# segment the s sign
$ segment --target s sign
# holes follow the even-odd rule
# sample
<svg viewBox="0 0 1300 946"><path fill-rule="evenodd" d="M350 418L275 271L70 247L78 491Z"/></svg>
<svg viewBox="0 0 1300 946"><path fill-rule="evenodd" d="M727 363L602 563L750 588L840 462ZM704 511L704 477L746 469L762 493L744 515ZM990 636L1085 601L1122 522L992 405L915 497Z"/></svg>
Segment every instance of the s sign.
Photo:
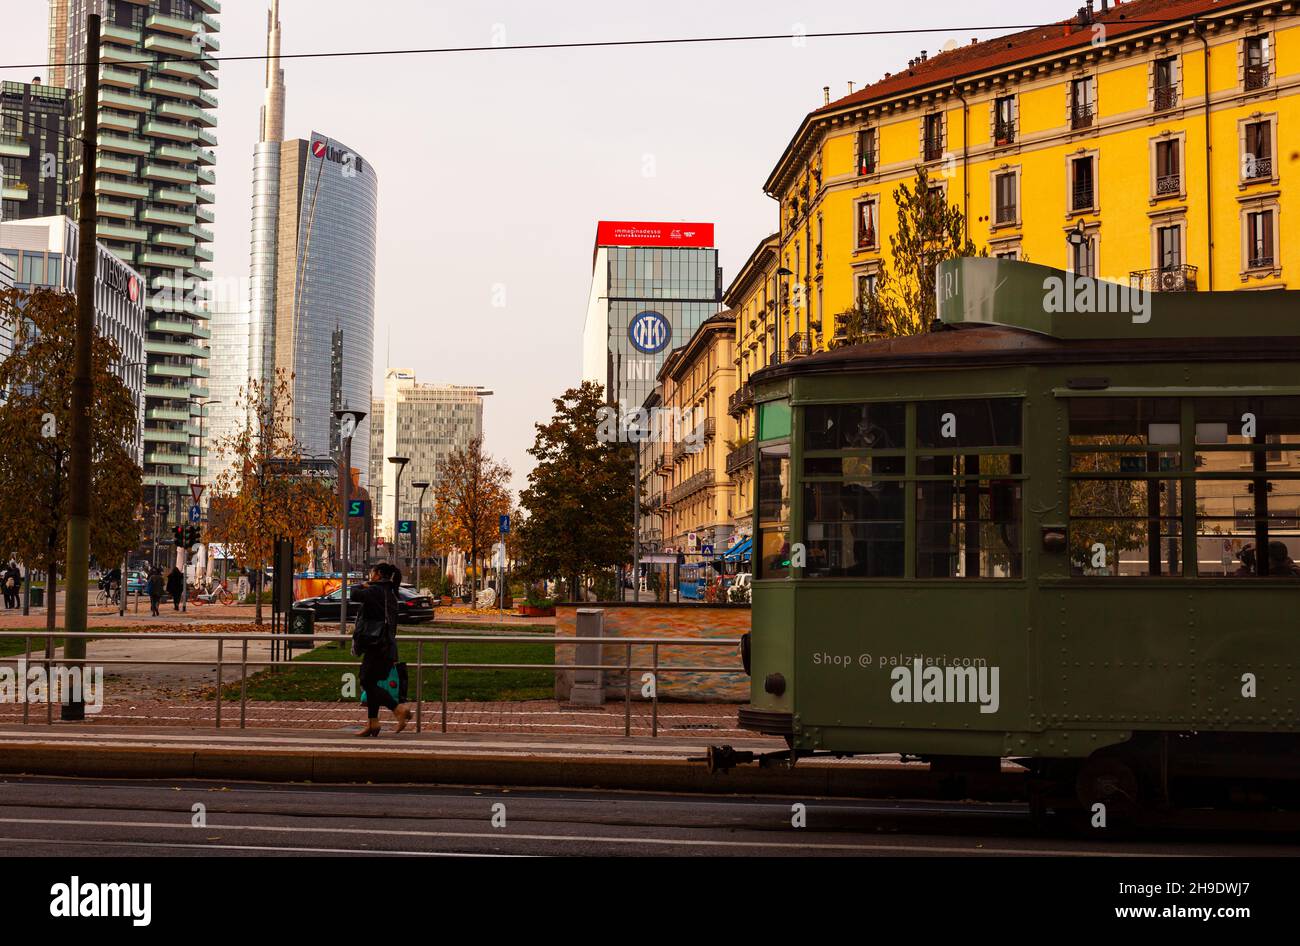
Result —
<svg viewBox="0 0 1300 946"><path fill-rule="evenodd" d="M652 311L645 311L638 314L629 325L628 332L629 340L635 349L646 354L655 354L664 350L672 340L672 328L667 318L660 313Z"/></svg>

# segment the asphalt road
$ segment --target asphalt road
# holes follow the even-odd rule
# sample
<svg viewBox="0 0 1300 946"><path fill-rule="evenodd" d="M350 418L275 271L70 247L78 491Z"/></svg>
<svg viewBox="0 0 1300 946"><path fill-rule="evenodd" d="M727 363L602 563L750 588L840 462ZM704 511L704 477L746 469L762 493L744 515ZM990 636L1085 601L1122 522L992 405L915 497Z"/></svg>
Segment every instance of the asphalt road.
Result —
<svg viewBox="0 0 1300 946"><path fill-rule="evenodd" d="M129 781L12 777L0 780L0 856L339 856L380 853L411 856L580 855L627 856L783 856L1087 855L1095 857L1245 855L1300 855L1300 836L1293 832L1204 832L1097 839L1059 830L1040 833L1022 806L962 803L807 799L805 828L792 826L794 799L774 798L388 786L275 785L259 783L179 781ZM203 805L204 823L195 825L194 805Z"/></svg>

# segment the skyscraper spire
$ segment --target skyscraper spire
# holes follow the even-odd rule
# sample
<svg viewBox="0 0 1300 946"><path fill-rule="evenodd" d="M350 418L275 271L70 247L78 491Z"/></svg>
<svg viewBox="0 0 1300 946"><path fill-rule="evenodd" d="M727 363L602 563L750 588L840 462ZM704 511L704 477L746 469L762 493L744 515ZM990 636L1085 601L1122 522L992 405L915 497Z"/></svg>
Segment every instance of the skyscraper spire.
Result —
<svg viewBox="0 0 1300 946"><path fill-rule="evenodd" d="M272 5L268 13L267 53L264 102L261 112L260 142L281 142L284 138L284 119L285 95L284 72L280 65L281 39L281 26L279 18L279 0L272 0Z"/></svg>

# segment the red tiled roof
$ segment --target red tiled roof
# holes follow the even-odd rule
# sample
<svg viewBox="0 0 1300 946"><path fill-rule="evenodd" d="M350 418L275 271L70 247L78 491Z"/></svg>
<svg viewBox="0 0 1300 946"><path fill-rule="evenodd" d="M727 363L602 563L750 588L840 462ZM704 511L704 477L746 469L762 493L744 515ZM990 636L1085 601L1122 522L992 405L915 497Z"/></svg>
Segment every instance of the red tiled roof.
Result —
<svg viewBox="0 0 1300 946"><path fill-rule="evenodd" d="M1077 15L1069 20L964 46L935 55L903 72L887 77L815 111L813 115L839 110L846 106L868 102L980 72L1091 44L1094 35L1091 26L1080 26ZM1152 28L1160 21L1178 21L1202 14L1219 14L1232 7L1244 5L1245 1L1217 0L1131 0L1104 12L1096 11L1093 22L1105 24L1107 39Z"/></svg>

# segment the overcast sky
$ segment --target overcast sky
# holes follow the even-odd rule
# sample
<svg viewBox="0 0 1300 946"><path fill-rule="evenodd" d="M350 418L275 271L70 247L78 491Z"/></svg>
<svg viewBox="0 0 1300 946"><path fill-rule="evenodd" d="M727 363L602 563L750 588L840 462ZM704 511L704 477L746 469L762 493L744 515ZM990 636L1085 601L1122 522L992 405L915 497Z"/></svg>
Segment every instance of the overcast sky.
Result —
<svg viewBox="0 0 1300 946"><path fill-rule="evenodd" d="M579 379L581 332L590 285L592 248L598 219L714 221L726 283L776 222L775 205L760 188L804 115L822 104L822 86L830 85L833 97L899 69L922 50L993 35L972 28L1063 19L1080 5L1076 0L940 0L916 6L890 2L731 0L436 2L429 0L282 0L283 53L934 27L936 32L898 37L839 38L585 50L485 52L286 60L287 137L305 137L314 129L346 143L374 165L381 183L374 379L379 392L386 365L413 369L420 381L483 385L495 391L485 413L486 447L513 467L516 487L525 486L534 422L549 417L552 398ZM214 271L219 278L247 277L252 158L263 84L263 64L226 61L220 67ZM0 0L0 64L43 62L46 58L46 0ZM264 53L266 0L224 0L221 57ZM27 81L39 70L22 69L0 77Z"/></svg>

